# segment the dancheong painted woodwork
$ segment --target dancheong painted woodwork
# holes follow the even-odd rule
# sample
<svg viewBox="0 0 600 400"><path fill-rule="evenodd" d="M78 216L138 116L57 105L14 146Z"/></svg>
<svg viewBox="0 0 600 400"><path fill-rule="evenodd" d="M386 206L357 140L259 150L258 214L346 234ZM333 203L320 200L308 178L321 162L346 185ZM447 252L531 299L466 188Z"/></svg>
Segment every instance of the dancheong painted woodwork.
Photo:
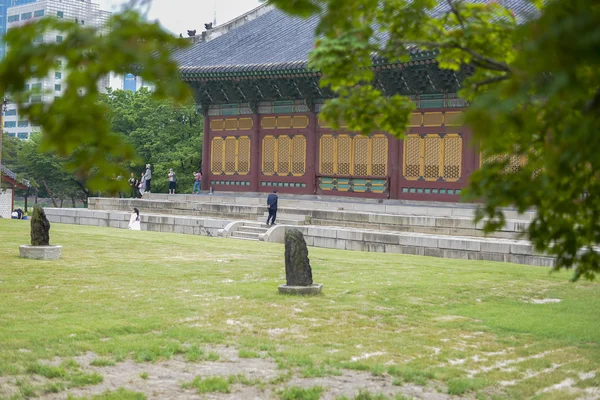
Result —
<svg viewBox="0 0 600 400"><path fill-rule="evenodd" d="M379 59L374 65L375 85L388 95L399 94L410 96L416 106L404 140L398 140L385 132L374 132L367 137L344 129L334 130L318 117L325 100L334 96L330 91L319 86L321 73L308 67L308 56L314 45L318 15L305 19L294 18L278 10L263 6L263 10L248 21L209 41L201 43L174 55L180 66L182 77L193 90L198 109L204 113L205 123L203 146L203 189L268 192L274 189L284 193L314 194L441 201L456 201L472 172L483 162L473 147L471 130L462 124L462 117L467 104L456 95L465 79L474 71L469 65L456 72L440 69L436 61L436 51L411 51L409 62L391 63ZM503 0L503 4L513 10L517 18L531 11L531 4L525 0ZM524 160L512 160L507 168L520 168ZM441 1L435 12L447 12L447 2Z"/></svg>

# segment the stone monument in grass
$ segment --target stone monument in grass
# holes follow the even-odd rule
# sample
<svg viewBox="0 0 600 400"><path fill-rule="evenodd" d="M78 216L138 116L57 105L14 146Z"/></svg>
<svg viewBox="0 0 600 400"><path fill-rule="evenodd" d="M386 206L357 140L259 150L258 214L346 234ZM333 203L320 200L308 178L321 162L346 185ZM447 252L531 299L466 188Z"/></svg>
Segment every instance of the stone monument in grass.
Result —
<svg viewBox="0 0 600 400"><path fill-rule="evenodd" d="M323 284L313 284L312 272L308 256L308 251L306 243L302 233L297 229L291 229L286 231L285 236L285 257L286 279L286 285L279 285L279 292L283 294L317 294L321 293Z"/></svg>
<svg viewBox="0 0 600 400"><path fill-rule="evenodd" d="M31 245L20 245L20 256L24 258L46 260L56 260L60 258L62 254L62 246L56 246L50 245L49 240L50 223L48 220L42 207L35 205L31 221Z"/></svg>

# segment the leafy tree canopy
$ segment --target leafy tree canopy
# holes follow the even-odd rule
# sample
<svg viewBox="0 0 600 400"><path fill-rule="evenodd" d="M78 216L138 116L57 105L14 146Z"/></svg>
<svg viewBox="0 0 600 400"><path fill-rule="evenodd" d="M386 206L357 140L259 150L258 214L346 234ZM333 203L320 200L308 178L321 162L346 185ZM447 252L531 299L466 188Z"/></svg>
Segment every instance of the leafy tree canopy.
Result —
<svg viewBox="0 0 600 400"><path fill-rule="evenodd" d="M459 95L471 103L465 121L474 129L486 164L473 175L466 195L468 200L483 199L485 203L479 210L478 219L486 219L485 229L489 231L500 228L506 222L501 207L515 205L521 212L535 207L537 214L526 233L536 249L557 256L557 268L575 268L574 280L583 276L590 279L600 272L600 252L593 249L600 241L600 136L597 131L600 123L600 3L594 0L530 0L536 12L528 16L518 17L498 2L472 2L456 0L270 0L278 7L290 13L304 17L319 13L321 20L318 30L319 37L309 63L323 73L322 85L330 86L339 97L326 103L322 115L333 123L343 119L350 129L368 134L377 127L401 137L405 134L412 105L408 98L396 95L388 97L374 86L373 60L407 61L410 49L438 50L437 62L441 68L455 70L466 65L475 66L475 73L465 82ZM506 171L510 157L524 158L527 162L517 171ZM439 3L447 6L447 12L437 13L432 12Z"/></svg>

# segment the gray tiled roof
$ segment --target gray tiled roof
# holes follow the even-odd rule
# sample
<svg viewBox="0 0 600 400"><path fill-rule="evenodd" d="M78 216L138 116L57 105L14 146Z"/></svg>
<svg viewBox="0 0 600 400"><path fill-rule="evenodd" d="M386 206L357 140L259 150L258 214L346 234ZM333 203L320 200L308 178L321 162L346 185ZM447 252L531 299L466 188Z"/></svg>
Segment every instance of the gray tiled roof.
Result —
<svg viewBox="0 0 600 400"><path fill-rule="evenodd" d="M319 16L315 15L307 19L293 17L277 9L273 9L251 21L224 34L211 41L198 43L190 48L177 53L173 56L179 64L182 73L221 73L278 70L301 69L306 67L309 54L314 47L315 39L315 29L319 22ZM536 13L535 7L527 0L494 0L498 3L512 10L520 21ZM440 4L431 12L435 14L447 12L449 8L445 0L440 0ZM487 3L491 0L466 0L475 3Z"/></svg>

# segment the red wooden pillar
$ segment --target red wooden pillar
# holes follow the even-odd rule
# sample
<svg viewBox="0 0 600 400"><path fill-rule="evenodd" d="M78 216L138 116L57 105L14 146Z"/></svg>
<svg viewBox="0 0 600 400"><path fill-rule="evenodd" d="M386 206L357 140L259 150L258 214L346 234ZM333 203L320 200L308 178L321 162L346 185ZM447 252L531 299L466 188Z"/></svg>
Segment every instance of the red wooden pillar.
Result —
<svg viewBox="0 0 600 400"><path fill-rule="evenodd" d="M211 174L210 167L211 163L210 162L210 123L208 113L208 106L204 111L204 120L203 141L202 164L202 170L203 176L201 186L203 190L207 191L210 187Z"/></svg>
<svg viewBox="0 0 600 400"><path fill-rule="evenodd" d="M252 115L253 125L251 140L251 157L250 180L250 191L255 192L259 192L260 188L260 178L261 166L262 150L260 134L260 115L256 113Z"/></svg>
<svg viewBox="0 0 600 400"><path fill-rule="evenodd" d="M388 134L389 148L389 169L390 179L388 191L390 198L395 199L399 198L400 184L400 141L393 136Z"/></svg>
<svg viewBox="0 0 600 400"><path fill-rule="evenodd" d="M307 192L313 194L317 193L316 177L318 161L318 121L317 114L311 111L309 115L309 131L307 136L306 165L306 173L310 180L307 186Z"/></svg>

